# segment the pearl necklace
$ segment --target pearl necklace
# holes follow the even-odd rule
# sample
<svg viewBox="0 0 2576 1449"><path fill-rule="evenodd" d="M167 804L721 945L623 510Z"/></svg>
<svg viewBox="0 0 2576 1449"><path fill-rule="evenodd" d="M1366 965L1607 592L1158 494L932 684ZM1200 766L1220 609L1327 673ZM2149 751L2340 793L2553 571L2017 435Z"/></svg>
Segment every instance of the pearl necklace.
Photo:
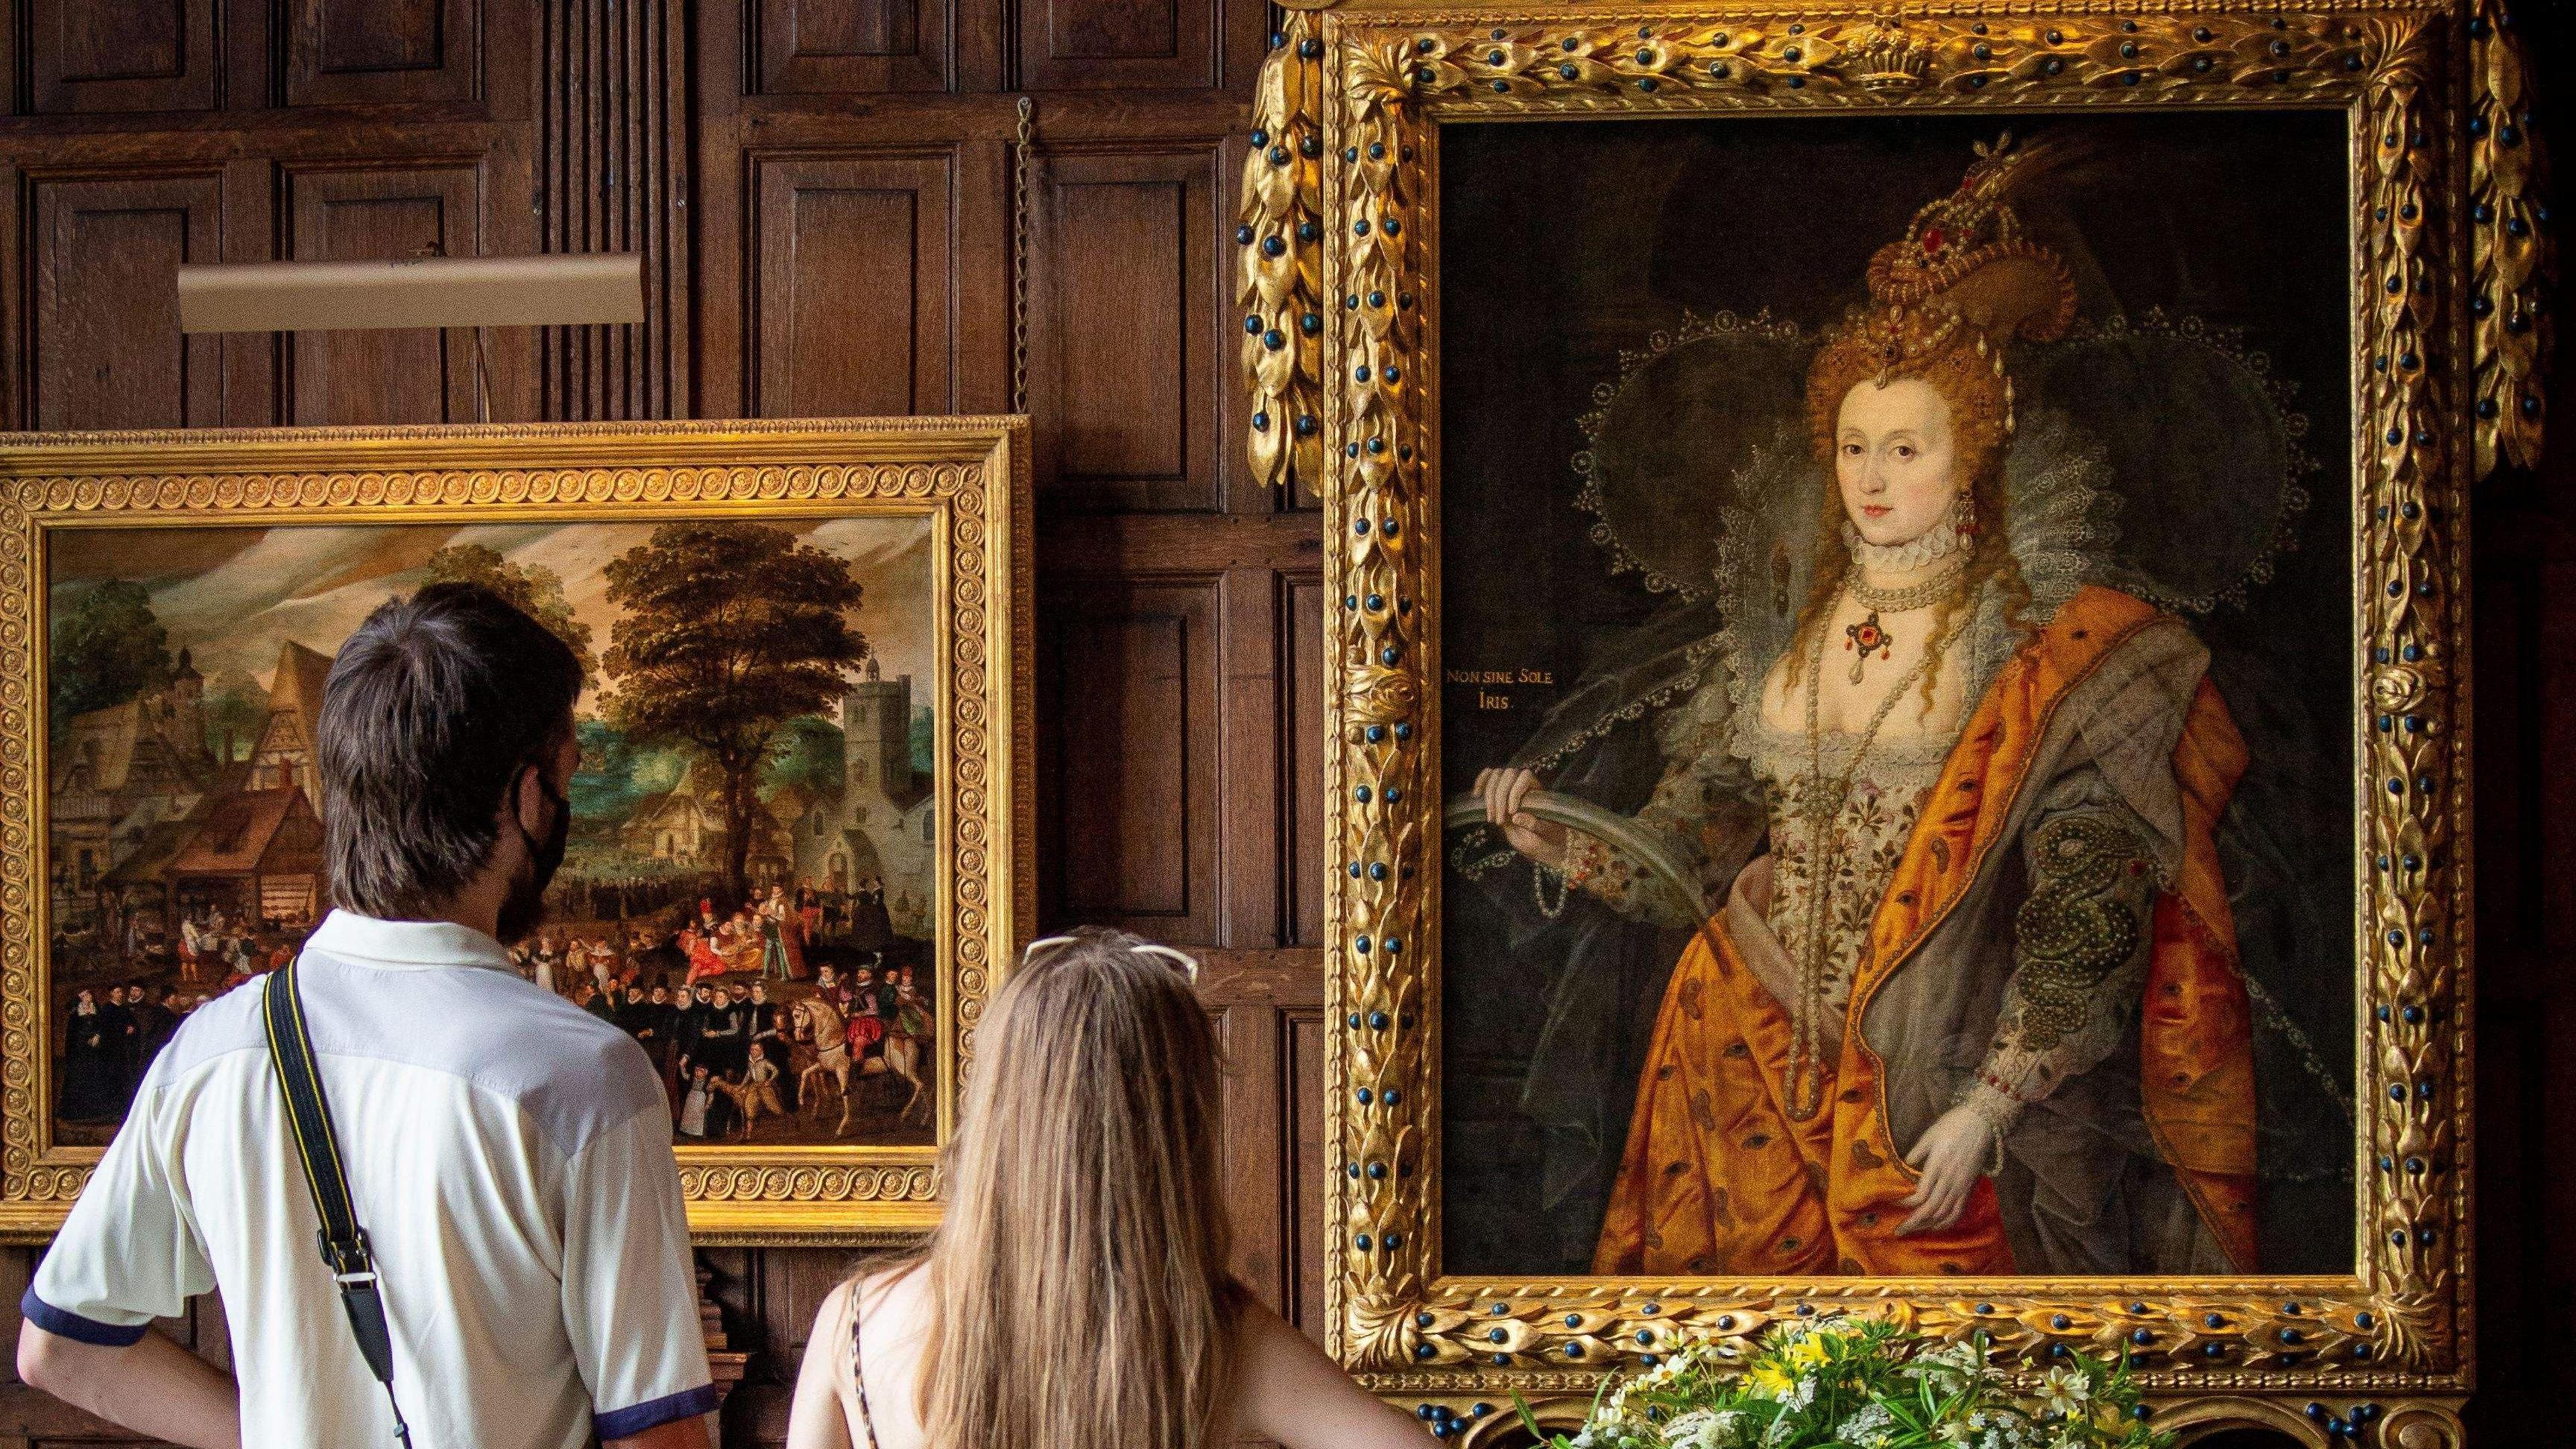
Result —
<svg viewBox="0 0 2576 1449"><path fill-rule="evenodd" d="M1847 519L1842 526L1848 553L1869 572L1883 574L1910 573L1959 550L1965 541L1954 520L1945 516L1924 532L1903 544L1883 545L1869 543Z"/></svg>
<svg viewBox="0 0 2576 1449"><path fill-rule="evenodd" d="M1941 599L1951 592L1965 575L1968 561L1963 559L1930 579L1903 589L1883 589L1867 583L1856 569L1846 578L1846 588L1863 607L1875 613L1902 613L1924 607Z"/></svg>
<svg viewBox="0 0 2576 1449"><path fill-rule="evenodd" d="M1783 1109L1793 1121L1811 1120L1822 1107L1825 1079L1832 1070L1825 1059L1827 977L1825 913L1829 892L1821 887L1836 877L1848 842L1840 819L1883 727L1899 700L1929 669L1933 653L1926 649L1880 698L1839 776L1826 786L1820 707L1824 641L1820 629L1807 659L1808 692L1805 707L1805 729L1810 756L1802 803L1812 838L1808 847L1817 860L1809 901L1805 950L1794 966L1794 999L1790 1004L1793 1035L1784 1083ZM1954 621L1944 641L1957 639L1965 619Z"/></svg>
<svg viewBox="0 0 2576 1449"><path fill-rule="evenodd" d="M1846 627L1846 649L1854 653L1849 678L1855 686L1861 682L1865 664L1874 654L1883 659L1891 657L1894 637L1881 622L1881 613L1897 614L1923 608L1948 596L1966 576L1971 560L1962 556L1933 578L1904 589L1882 589L1864 583L1856 567L1844 579L1845 590L1868 611L1865 620Z"/></svg>

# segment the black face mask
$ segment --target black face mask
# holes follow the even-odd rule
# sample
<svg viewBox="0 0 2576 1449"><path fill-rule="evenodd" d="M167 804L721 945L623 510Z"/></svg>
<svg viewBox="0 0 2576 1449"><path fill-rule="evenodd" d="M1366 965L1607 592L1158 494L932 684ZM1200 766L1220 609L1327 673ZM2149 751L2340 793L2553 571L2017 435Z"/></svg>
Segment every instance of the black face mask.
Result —
<svg viewBox="0 0 2576 1449"><path fill-rule="evenodd" d="M557 792L538 770L538 785L555 811L548 838L541 844L517 824L516 810L512 812L513 827L519 829L528 855L528 870L517 879L500 907L496 928L497 938L506 944L523 940L544 918L544 896L566 853L571 815L567 797Z"/></svg>

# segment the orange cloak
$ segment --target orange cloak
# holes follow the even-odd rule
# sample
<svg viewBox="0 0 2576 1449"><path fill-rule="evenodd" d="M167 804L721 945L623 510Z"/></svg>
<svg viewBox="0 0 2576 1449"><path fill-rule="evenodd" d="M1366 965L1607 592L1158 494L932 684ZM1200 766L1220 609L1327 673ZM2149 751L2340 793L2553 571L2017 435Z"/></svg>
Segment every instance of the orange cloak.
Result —
<svg viewBox="0 0 2576 1449"><path fill-rule="evenodd" d="M1869 1000L1951 911L1999 846L2030 773L2057 707L2121 645L2160 617L2149 605L2113 590L2081 590L2003 669L1965 725L1881 900L1855 983L1825 1111L1798 1122L1779 1103L1790 1050L1790 1017L1743 963L1720 918L1708 921L1677 962L1659 1012L1592 1270L1597 1274L1990 1276L2016 1271L1992 1179L1981 1177L1961 1218L1947 1230L1897 1237L1917 1177L1889 1132L1883 1065L1858 1028ZM2174 884L2156 900L2139 1028L2141 1107L2154 1143L2237 1272L2255 1271L2255 1108L2250 1011L2214 839L2215 825L2246 765L2245 747L2214 687L2201 680L2172 757L2184 807L2183 854Z"/></svg>

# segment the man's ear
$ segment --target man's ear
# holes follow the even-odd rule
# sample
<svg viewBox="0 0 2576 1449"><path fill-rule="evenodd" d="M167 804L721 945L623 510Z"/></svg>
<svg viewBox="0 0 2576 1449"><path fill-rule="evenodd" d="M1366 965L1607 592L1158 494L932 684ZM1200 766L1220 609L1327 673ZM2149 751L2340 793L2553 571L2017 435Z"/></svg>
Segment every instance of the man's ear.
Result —
<svg viewBox="0 0 2576 1449"><path fill-rule="evenodd" d="M531 838L536 836L542 821L543 790L539 769L533 762L522 762L515 771L506 797L507 806L520 832Z"/></svg>

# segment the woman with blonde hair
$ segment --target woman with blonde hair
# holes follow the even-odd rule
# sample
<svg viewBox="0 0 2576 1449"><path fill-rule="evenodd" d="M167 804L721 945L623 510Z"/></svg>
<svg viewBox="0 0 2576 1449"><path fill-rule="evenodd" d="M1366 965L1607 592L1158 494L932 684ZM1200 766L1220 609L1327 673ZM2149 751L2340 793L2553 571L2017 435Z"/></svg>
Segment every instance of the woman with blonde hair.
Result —
<svg viewBox="0 0 2576 1449"><path fill-rule="evenodd" d="M950 1196L943 1222L916 1254L864 1268L822 1303L799 1377L787 1443L793 1449L1194 1449L1259 1437L1296 1449L1360 1449L1421 1443L1423 1431L1352 1384L1318 1349L1244 1292L1228 1272L1229 1227L1218 1189L1220 1068L1213 1032L1191 988L1196 964L1179 952L1120 932L1088 928L1033 943L981 1024L960 1132L947 1151Z"/></svg>

